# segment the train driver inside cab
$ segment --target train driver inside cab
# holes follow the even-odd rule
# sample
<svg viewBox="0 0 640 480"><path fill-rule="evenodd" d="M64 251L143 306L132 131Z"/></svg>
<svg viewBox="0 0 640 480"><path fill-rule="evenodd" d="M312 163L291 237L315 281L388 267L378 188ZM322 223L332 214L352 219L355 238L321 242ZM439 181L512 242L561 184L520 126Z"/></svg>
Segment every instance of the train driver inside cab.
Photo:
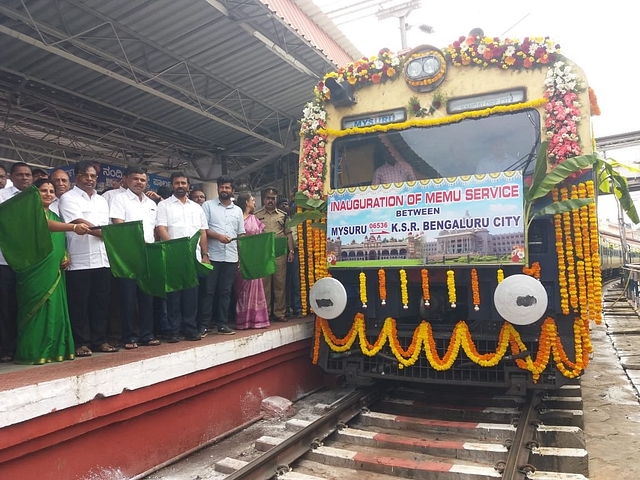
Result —
<svg viewBox="0 0 640 480"><path fill-rule="evenodd" d="M385 135L380 135L380 139L387 150L385 153L385 163L375 170L372 181L372 185L383 184L397 183L416 180L415 174L412 168L402 157L393 144L389 141Z"/></svg>

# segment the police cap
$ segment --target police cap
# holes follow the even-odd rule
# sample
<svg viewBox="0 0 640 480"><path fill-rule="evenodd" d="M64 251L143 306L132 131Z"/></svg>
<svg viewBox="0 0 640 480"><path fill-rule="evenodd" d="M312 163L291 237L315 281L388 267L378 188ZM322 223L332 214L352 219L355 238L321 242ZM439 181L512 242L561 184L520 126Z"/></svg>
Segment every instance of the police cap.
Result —
<svg viewBox="0 0 640 480"><path fill-rule="evenodd" d="M263 190L263 196L267 195L268 194L278 195L278 190L274 187L268 187Z"/></svg>

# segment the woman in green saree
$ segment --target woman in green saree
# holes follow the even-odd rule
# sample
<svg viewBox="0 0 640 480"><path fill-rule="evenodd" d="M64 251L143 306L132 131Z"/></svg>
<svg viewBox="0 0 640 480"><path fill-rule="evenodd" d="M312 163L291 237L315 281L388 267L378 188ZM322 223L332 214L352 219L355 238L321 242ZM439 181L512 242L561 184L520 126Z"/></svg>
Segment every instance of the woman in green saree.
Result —
<svg viewBox="0 0 640 480"><path fill-rule="evenodd" d="M74 359L76 355L85 356L75 350L68 313L64 270L69 263L66 257L65 236L63 232L72 231L79 235L85 235L90 229L84 224L67 224L62 222L59 216L48 209L55 199L54 185L47 179L42 179L34 183L40 193L53 243L53 251L36 265L16 273L16 286L19 306L18 317L18 333L17 346L14 362L20 364L40 364Z"/></svg>

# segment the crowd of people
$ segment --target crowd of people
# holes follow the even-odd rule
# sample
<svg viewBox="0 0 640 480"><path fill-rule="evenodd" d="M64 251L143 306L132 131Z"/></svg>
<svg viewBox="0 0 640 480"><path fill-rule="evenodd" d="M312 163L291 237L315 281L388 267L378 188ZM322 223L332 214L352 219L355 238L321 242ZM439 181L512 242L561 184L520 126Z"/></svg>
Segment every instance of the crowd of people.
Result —
<svg viewBox="0 0 640 480"><path fill-rule="evenodd" d="M53 247L44 259L33 265L17 268L5 259L0 249L0 363L40 364L89 356L96 352L110 353L169 342L198 341L211 332L232 336L237 330L267 328L272 321L283 322L301 313L299 276L296 233L289 228L287 220L292 212L287 199L279 199L276 188L267 188L262 193L263 207L256 211L256 199L248 192L235 193L233 177L223 175L216 180L218 197L207 201L204 191L193 189L185 172L174 172L170 177L171 189L149 190L147 172L135 166L126 169L120 186L99 194L96 190L98 176L93 162L81 161L74 165L74 185L66 171L56 168L50 174L22 163L13 163L9 171L0 165L0 204L34 186L38 191ZM196 287L166 293L166 298L155 297L144 291L134 279L112 277L101 226L141 220L145 243L152 243L199 235L196 255L199 261L212 266L208 274L200 276ZM285 239L287 247L283 255L276 258L276 272L263 278L245 279L240 272L239 261L243 253L238 247L240 237L273 231L275 237ZM0 247L8 248L9 236L0 232ZM0 221L0 229L14 228Z"/></svg>

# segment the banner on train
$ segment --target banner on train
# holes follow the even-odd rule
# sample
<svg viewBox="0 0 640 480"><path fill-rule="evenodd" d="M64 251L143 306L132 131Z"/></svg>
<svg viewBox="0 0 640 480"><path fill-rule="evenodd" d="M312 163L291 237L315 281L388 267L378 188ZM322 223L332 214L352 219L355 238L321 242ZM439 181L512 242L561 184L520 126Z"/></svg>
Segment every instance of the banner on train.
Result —
<svg viewBox="0 0 640 480"><path fill-rule="evenodd" d="M424 265L525 264L523 204L523 180L521 172L501 172L499 173L440 179L422 180L403 184L381 185L334 190L328 195L327 236L327 254L330 267L378 267Z"/></svg>
<svg viewBox="0 0 640 480"><path fill-rule="evenodd" d="M111 165L97 162L92 162L96 168L98 176L96 188L97 192L102 192L106 189L114 186L114 183L121 180L125 169L125 167ZM161 186L166 186L171 188L170 178L153 174L148 174L148 188L155 191ZM74 182L74 165L68 165L59 167L68 173L72 182Z"/></svg>

